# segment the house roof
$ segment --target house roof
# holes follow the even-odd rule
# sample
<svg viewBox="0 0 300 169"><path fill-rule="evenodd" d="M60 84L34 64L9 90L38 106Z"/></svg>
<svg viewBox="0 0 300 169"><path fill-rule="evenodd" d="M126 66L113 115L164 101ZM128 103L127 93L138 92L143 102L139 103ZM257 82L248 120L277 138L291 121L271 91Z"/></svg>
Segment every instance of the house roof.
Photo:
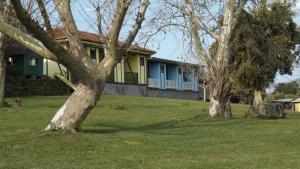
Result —
<svg viewBox="0 0 300 169"><path fill-rule="evenodd" d="M288 103L290 103L294 100L292 99L280 99L278 100L273 101L275 102Z"/></svg>
<svg viewBox="0 0 300 169"><path fill-rule="evenodd" d="M300 103L300 98L298 98L292 101L294 103Z"/></svg>
<svg viewBox="0 0 300 169"><path fill-rule="evenodd" d="M171 64L185 64L190 65L197 66L197 64L191 63L180 61L173 60L161 58L156 57L152 57L148 59L148 61L153 62L157 62Z"/></svg>
<svg viewBox="0 0 300 169"><path fill-rule="evenodd" d="M98 34L87 32L82 31L78 31L79 36L81 40L96 43L103 44L103 36L98 35ZM65 31L64 32L63 28L57 28L53 30L53 34L57 41L58 40L67 40L67 37ZM131 52L138 51L144 52L150 55L152 55L156 53L156 52L150 49L142 47L138 45L132 45ZM119 43L122 43L120 40Z"/></svg>

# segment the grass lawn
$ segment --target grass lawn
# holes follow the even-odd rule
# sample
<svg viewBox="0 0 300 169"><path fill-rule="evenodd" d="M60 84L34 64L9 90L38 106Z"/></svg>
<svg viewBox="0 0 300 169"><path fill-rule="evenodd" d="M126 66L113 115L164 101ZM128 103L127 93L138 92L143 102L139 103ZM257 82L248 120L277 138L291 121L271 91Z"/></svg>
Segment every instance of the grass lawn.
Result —
<svg viewBox="0 0 300 169"><path fill-rule="evenodd" d="M88 117L82 126L82 130L79 134L55 133L44 133L43 130L56 111L65 101L66 97L58 96L54 97L31 97L23 99L23 107L19 109L15 108L0 109L0 168L11 169L17 168L40 169L110 169L121 168L178 169L251 169L300 169L300 114L290 112L287 119L271 120L245 119L244 114L248 106L240 105L233 105L234 118L230 120L212 119L207 116L208 103L191 101L186 105L186 101L166 99L133 97L109 96L103 96L102 100ZM126 110L114 110L109 105L114 102L120 102L125 106ZM10 104L15 104L12 99L8 99Z"/></svg>

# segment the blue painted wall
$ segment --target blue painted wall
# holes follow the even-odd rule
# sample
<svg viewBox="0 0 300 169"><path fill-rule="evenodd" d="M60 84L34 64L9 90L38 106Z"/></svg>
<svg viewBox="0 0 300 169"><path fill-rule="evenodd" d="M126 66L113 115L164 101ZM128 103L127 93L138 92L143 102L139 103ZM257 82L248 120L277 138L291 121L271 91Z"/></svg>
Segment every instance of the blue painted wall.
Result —
<svg viewBox="0 0 300 169"><path fill-rule="evenodd" d="M176 87L178 90L178 66L176 65L167 65L167 80L172 80L176 81Z"/></svg>
<svg viewBox="0 0 300 169"><path fill-rule="evenodd" d="M172 80L176 81L176 86L177 90L183 91L184 89L184 81L188 82L192 82L192 91L198 91L198 83L197 85L198 80L196 76L194 71L187 73L183 73L183 70L180 65L174 64L168 64L156 62L150 62L152 63L147 63L149 64L149 68L148 72L149 74L149 78L160 80L159 81L160 86L159 89L166 89L166 80ZM161 71L161 69L164 69L164 71Z"/></svg>
<svg viewBox="0 0 300 169"><path fill-rule="evenodd" d="M192 85L192 90L194 91L198 91L198 83L197 85L198 80L196 75L194 71L192 71L191 74L193 84Z"/></svg>
<svg viewBox="0 0 300 169"><path fill-rule="evenodd" d="M160 69L159 65L160 67L159 63L149 63L148 67L149 67L148 73L149 72L148 78L156 79L160 79Z"/></svg>
<svg viewBox="0 0 300 169"><path fill-rule="evenodd" d="M168 89L166 87L167 73L166 64L160 64L160 89Z"/></svg>
<svg viewBox="0 0 300 169"><path fill-rule="evenodd" d="M178 78L178 69L177 71L178 67L177 69L178 66L176 65L167 65L167 80L173 80L177 81L178 80L177 76Z"/></svg>
<svg viewBox="0 0 300 169"><path fill-rule="evenodd" d="M198 81L196 75L194 71L190 71L192 72L185 72L184 75L184 82L192 82L192 91L198 91L198 87L197 83Z"/></svg>
<svg viewBox="0 0 300 169"><path fill-rule="evenodd" d="M149 74L149 78L160 80L159 81L160 86L159 89L166 89L166 80L167 76L166 71L166 66L165 64L157 63L149 63L149 71L148 69ZM161 68L164 69L162 72Z"/></svg>
<svg viewBox="0 0 300 169"><path fill-rule="evenodd" d="M182 68L178 66L177 73L178 71L178 83L177 90L181 90L182 92L183 88L183 75Z"/></svg>

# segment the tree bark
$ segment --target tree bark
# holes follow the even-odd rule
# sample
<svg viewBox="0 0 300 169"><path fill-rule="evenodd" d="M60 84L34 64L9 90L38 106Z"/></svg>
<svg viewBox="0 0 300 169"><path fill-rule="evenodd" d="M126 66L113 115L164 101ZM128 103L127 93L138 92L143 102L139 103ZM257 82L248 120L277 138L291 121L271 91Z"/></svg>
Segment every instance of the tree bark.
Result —
<svg viewBox="0 0 300 169"><path fill-rule="evenodd" d="M232 116L230 103L230 99L231 81L227 89L222 89L218 87L212 88L210 88L210 101L209 112L209 116L214 117L231 118ZM217 94L220 93L222 94Z"/></svg>
<svg viewBox="0 0 300 169"><path fill-rule="evenodd" d="M4 45L3 43L4 39L3 34L0 33L0 107L3 107L4 106L5 92L5 87L6 71L6 63L4 55Z"/></svg>
<svg viewBox="0 0 300 169"><path fill-rule="evenodd" d="M0 33L0 107L6 106L5 105L4 101L5 97L5 86L6 72L6 68L5 51L5 44L6 38L4 34ZM1 8L2 6L0 13L0 20L1 22L9 20L8 19L9 15L9 11L10 1L8 0L1 2L0 5L2 5Z"/></svg>
<svg viewBox="0 0 300 169"><path fill-rule="evenodd" d="M232 80L230 72L229 63L229 58L230 50L229 46L232 33L233 29L235 26L235 21L238 16L234 16L235 2L232 0L228 0L227 3L224 17L223 21L222 32L218 41L218 49L215 57L209 67L209 74L210 80L209 84L210 90L210 104L209 115L212 117L217 117L231 118L232 115L230 107L230 95L232 84Z"/></svg>
<svg viewBox="0 0 300 169"><path fill-rule="evenodd" d="M254 92L254 96L253 105L252 106L256 108L258 108L262 103L263 105L263 102L262 91L256 90Z"/></svg>
<svg viewBox="0 0 300 169"><path fill-rule="evenodd" d="M95 106L98 100L99 100L104 87L104 82L99 85L94 85L88 86L81 83L81 84L78 85L76 89L73 93L67 100L61 108L60 108L51 121L45 129L46 131L53 130L67 130L69 131L76 132L80 130L80 126L83 121Z"/></svg>
<svg viewBox="0 0 300 169"><path fill-rule="evenodd" d="M247 115L245 116L256 117L257 117L261 115L265 115L265 111L263 98L262 95L263 92L259 90L254 90L254 97L252 106L249 109L249 111Z"/></svg>

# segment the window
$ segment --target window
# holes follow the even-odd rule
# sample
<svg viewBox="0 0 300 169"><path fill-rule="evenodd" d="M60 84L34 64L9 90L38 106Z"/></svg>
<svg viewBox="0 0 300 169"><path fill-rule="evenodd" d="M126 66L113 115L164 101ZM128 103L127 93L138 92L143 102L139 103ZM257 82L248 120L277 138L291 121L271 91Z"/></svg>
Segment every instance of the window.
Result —
<svg viewBox="0 0 300 169"><path fill-rule="evenodd" d="M144 66L144 57L140 57L140 66Z"/></svg>
<svg viewBox="0 0 300 169"><path fill-rule="evenodd" d="M35 58L30 58L29 61L29 65L34 66L36 66L37 62L37 59Z"/></svg>
<svg viewBox="0 0 300 169"><path fill-rule="evenodd" d="M95 60L96 60L96 49L95 48L91 48L90 51L90 57Z"/></svg>
<svg viewBox="0 0 300 169"><path fill-rule="evenodd" d="M8 60L8 65L15 65L16 63L16 57L9 57Z"/></svg>

